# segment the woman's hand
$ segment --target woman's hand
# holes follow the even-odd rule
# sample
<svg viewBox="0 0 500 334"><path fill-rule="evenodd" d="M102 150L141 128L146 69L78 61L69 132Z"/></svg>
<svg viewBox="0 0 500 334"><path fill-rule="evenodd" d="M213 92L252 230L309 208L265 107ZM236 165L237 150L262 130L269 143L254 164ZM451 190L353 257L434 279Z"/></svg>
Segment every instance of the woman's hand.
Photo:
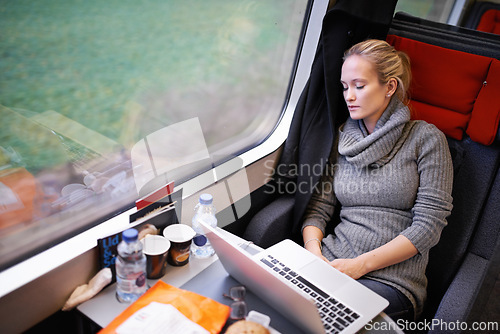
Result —
<svg viewBox="0 0 500 334"><path fill-rule="evenodd" d="M417 254L418 252L414 245L403 235L400 235L389 242L373 250L351 259L336 259L328 263L335 268L353 278L357 279L369 272L384 268L388 266L396 264L406 260Z"/></svg>
<svg viewBox="0 0 500 334"><path fill-rule="evenodd" d="M321 241L323 238L323 233L318 227L314 226L306 226L303 230L303 234L304 246L307 250L324 260L324 261L329 262L322 254L321 249Z"/></svg>
<svg viewBox="0 0 500 334"><path fill-rule="evenodd" d="M311 242L308 242L305 248L309 251L323 260L327 262L329 262L322 254L320 243L315 240L311 240Z"/></svg>
<svg viewBox="0 0 500 334"><path fill-rule="evenodd" d="M336 259L330 262L329 261L330 265L338 270L354 279L358 279L367 273L364 263L361 258L357 257L352 259Z"/></svg>

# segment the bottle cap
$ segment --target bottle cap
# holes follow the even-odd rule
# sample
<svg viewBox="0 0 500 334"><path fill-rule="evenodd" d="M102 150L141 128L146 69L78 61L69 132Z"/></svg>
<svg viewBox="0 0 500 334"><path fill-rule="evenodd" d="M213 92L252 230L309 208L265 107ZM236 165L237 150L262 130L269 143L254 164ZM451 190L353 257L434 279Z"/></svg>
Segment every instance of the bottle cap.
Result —
<svg viewBox="0 0 500 334"><path fill-rule="evenodd" d="M199 203L202 204L209 205L207 204L212 204L213 200L213 198L211 194L201 194L199 199Z"/></svg>
<svg viewBox="0 0 500 334"><path fill-rule="evenodd" d="M128 243L129 242L134 241L138 239L138 232L136 229L132 228L124 231L123 231L122 235L122 239L126 242Z"/></svg>

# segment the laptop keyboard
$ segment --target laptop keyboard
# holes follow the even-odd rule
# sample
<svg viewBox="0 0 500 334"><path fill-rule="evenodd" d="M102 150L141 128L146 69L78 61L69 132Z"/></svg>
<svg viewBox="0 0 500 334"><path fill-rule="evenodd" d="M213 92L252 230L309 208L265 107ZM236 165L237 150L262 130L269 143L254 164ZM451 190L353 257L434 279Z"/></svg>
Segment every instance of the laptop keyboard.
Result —
<svg viewBox="0 0 500 334"><path fill-rule="evenodd" d="M315 302L327 333L339 333L353 322L361 316L334 298L329 295L304 278L270 255L261 259L261 261L300 289L312 298Z"/></svg>

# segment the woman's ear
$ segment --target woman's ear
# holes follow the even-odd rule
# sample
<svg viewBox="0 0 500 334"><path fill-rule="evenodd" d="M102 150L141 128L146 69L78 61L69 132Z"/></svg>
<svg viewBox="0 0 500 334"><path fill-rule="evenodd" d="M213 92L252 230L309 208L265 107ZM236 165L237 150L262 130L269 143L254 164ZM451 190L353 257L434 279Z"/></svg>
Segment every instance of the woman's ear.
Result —
<svg viewBox="0 0 500 334"><path fill-rule="evenodd" d="M386 93L388 97L392 97L392 95L396 92L398 85L398 81L394 78L390 78L386 85L387 89L387 91Z"/></svg>

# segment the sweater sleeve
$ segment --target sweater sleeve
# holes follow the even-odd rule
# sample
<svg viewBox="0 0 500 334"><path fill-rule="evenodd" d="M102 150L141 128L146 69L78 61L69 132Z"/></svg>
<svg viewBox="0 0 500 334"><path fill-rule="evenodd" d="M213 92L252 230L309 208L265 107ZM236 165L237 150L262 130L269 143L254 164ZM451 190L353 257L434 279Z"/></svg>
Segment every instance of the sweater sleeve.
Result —
<svg viewBox="0 0 500 334"><path fill-rule="evenodd" d="M310 225L318 227L323 233L325 236L326 227L332 216L335 209L336 201L333 186L333 175L335 168L331 158L330 158L319 182L315 187L312 195L305 212L303 219L302 229Z"/></svg>
<svg viewBox="0 0 500 334"><path fill-rule="evenodd" d="M446 218L450 215L452 207L452 198L451 194L453 181L453 167L449 148L444 134L433 125L425 123L420 129L421 133L420 138L420 149L417 155L417 161L419 177L420 181L414 206L412 209L412 224L401 233L410 240L420 253L427 251L432 247L438 243L442 230L447 224Z"/></svg>

